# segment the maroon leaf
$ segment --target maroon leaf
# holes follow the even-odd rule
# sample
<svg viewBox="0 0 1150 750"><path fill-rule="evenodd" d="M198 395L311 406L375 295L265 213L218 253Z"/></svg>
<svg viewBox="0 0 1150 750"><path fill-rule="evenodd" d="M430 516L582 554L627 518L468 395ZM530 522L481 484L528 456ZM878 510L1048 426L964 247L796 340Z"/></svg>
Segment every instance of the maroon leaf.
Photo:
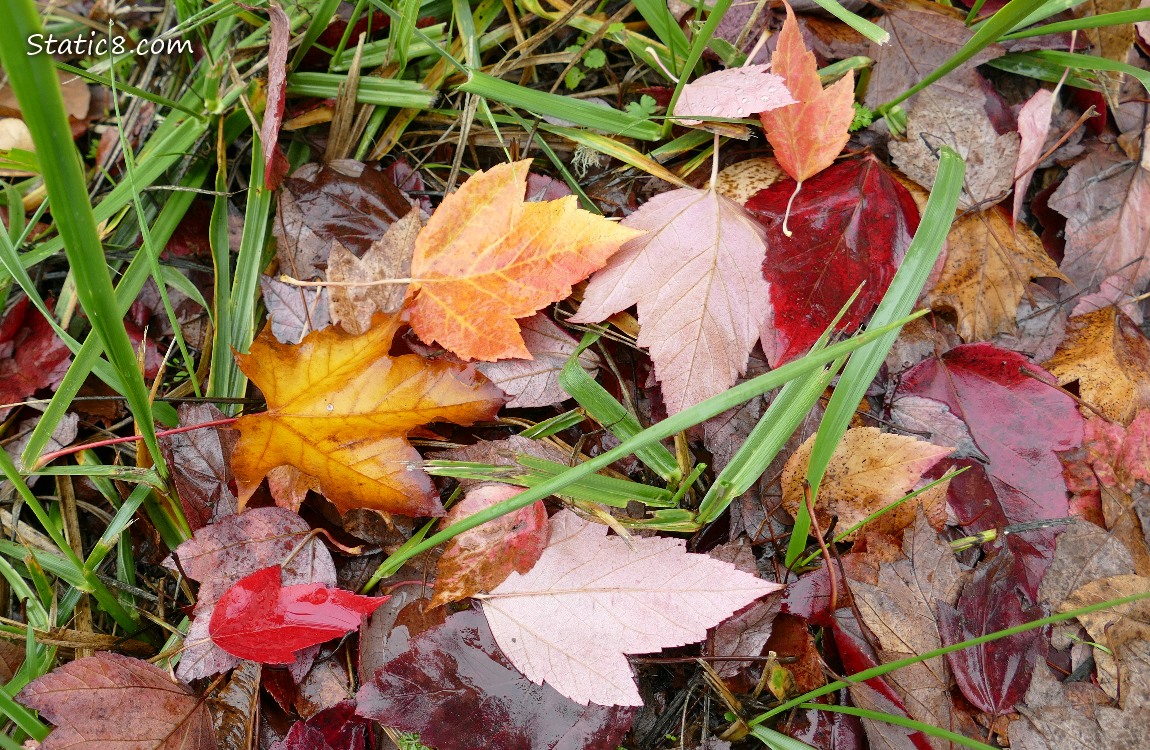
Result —
<svg viewBox="0 0 1150 750"><path fill-rule="evenodd" d="M978 708L995 716L1010 713L1029 687L1037 658L1044 641L1044 629L1034 629L948 654L947 659L963 695ZM1018 584L1013 556L1009 550L1004 550L978 568L973 579L966 585L955 607L938 602L938 622L943 644L950 645L1038 619L1043 615Z"/></svg>
<svg viewBox="0 0 1150 750"><path fill-rule="evenodd" d="M266 189L273 190L277 189L288 166L286 158L279 149L277 142L286 100L287 57L290 40L290 21L280 6L272 1L267 7L269 15L269 43L267 63L268 71L266 105L260 131L260 140L264 155L265 173L264 180Z"/></svg>
<svg viewBox="0 0 1150 750"><path fill-rule="evenodd" d="M270 750L365 750L371 730L371 723L355 715L356 706L353 701L348 700L339 703L313 716L305 721L299 721L292 725L285 739L272 745Z"/></svg>
<svg viewBox="0 0 1150 750"><path fill-rule="evenodd" d="M343 635L359 628L363 616L368 615L385 601L387 597L367 597L319 584L282 586L280 566L274 565L247 576L236 583L221 597L211 615L209 632L214 643L225 651L241 658L271 664L289 664L295 661L297 651Z"/></svg>
<svg viewBox="0 0 1150 750"><path fill-rule="evenodd" d="M172 475L172 480L192 531L197 531L210 523L235 514L239 508L236 498L230 487L233 479L228 460L237 442L237 435L232 431L217 426L168 435L159 439L161 449L168 465L179 468ZM205 423L224 418L223 414L213 406L205 404L184 404L177 409L181 426Z"/></svg>
<svg viewBox="0 0 1150 750"><path fill-rule="evenodd" d="M452 615L444 624L412 638L410 649L384 666L357 694L358 714L390 727L419 733L421 741L440 750L470 750L479 746L491 750L614 750L629 727L635 709L623 707L582 706L562 696L550 687L533 684L508 662L496 645L484 617L473 610Z"/></svg>
<svg viewBox="0 0 1150 750"><path fill-rule="evenodd" d="M786 178L755 194L745 206L767 229L767 250L762 270L769 285L769 312L762 329L762 345L772 368L803 354L823 332L861 283L866 285L837 330L855 330L885 293L918 225L919 213L911 194L872 156L839 162L804 182L792 205L786 223L791 235L784 233L784 221L796 183Z"/></svg>
<svg viewBox="0 0 1150 750"><path fill-rule="evenodd" d="M49 324L29 302L28 298L22 296L12 307L0 323L0 421L12 411L12 404L20 402L34 394L38 389L54 389L61 381L69 366L70 351L57 336Z"/></svg>
<svg viewBox="0 0 1150 750"><path fill-rule="evenodd" d="M41 717L57 726L39 746L40 750L94 750L111 747L147 750L215 750L217 746L207 705L188 687L171 679L167 672L140 660L108 652L101 652L93 656L71 662L28 684L17 697L21 703L40 712Z"/></svg>
<svg viewBox="0 0 1150 750"><path fill-rule="evenodd" d="M813 709L798 711L792 720L779 729L786 734L819 750L862 750L866 747L863 727L860 718L846 714ZM843 690L833 694L837 703L842 704L848 700L847 691Z"/></svg>

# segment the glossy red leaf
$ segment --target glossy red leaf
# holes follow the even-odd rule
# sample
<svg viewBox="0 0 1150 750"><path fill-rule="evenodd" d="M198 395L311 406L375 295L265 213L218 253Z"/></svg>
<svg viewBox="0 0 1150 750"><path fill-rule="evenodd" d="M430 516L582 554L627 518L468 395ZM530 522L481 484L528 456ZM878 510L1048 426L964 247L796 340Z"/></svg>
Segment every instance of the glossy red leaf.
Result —
<svg viewBox="0 0 1150 750"><path fill-rule="evenodd" d="M947 659L959 687L966 698L980 709L997 716L1011 712L1016 704L1026 693L1042 646L1045 642L1044 629L1034 629L948 654ZM943 644L950 645L1038 619L1044 614L1018 585L1015 563L1009 550L1003 550L976 570L974 578L965 586L955 608L939 601L938 622Z"/></svg>
<svg viewBox="0 0 1150 750"><path fill-rule="evenodd" d="M779 181L747 200L746 207L767 230L767 249L762 271L769 285L769 312L762 328L762 344L772 368L804 354L835 317L853 293L865 282L859 297L839 325L839 330L854 330L874 308L887 289L918 225L919 213L912 196L873 155L837 163L804 182L802 190L795 196L787 221L790 237L782 229L795 184L790 178Z"/></svg>
<svg viewBox="0 0 1150 750"><path fill-rule="evenodd" d="M241 658L269 664L289 664L295 661L297 651L346 634L359 628L363 616L368 615L386 601L386 597L368 597L320 584L282 585L280 567L276 565L255 572L237 582L221 597L212 613L208 631L214 643L227 652Z"/></svg>
<svg viewBox="0 0 1150 750"><path fill-rule="evenodd" d="M630 726L634 708L576 704L548 686L535 685L513 667L498 648L482 614L469 610L450 616L445 623L414 637L408 650L381 668L357 693L358 714L401 730L419 733L421 741L440 750L470 750L481 747L490 750L614 750Z"/></svg>
<svg viewBox="0 0 1150 750"><path fill-rule="evenodd" d="M356 715L355 702L349 700L338 703L316 714L305 721L298 721L292 726L284 740L273 744L269 750L366 750L371 732L370 722Z"/></svg>
<svg viewBox="0 0 1150 750"><path fill-rule="evenodd" d="M0 323L0 420L5 419L14 407L1 405L17 403L33 395L37 390L55 388L66 374L69 364L70 352L43 317L30 303L26 297L21 297L11 308Z"/></svg>

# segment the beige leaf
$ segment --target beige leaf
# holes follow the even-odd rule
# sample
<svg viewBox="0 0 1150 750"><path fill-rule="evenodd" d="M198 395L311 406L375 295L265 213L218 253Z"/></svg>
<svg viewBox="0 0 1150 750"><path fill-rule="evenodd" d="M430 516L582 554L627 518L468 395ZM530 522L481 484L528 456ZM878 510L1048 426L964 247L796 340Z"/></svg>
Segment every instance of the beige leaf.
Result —
<svg viewBox="0 0 1150 750"><path fill-rule="evenodd" d="M408 284L369 284L382 280L407 278L410 273L412 255L421 224L418 211L412 210L391 225L382 238L372 244L362 258L357 258L337 241L332 247L328 262L327 280L343 284L364 283L359 286L329 286L332 319L350 333L363 334L370 325L372 316L377 312L394 313L402 307Z"/></svg>

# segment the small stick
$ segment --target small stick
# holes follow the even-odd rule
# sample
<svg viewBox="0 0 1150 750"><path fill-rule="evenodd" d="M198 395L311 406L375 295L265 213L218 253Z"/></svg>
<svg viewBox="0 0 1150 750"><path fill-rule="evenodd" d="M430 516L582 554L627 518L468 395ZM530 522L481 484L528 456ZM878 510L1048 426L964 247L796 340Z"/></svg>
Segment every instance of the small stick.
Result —
<svg viewBox="0 0 1150 750"><path fill-rule="evenodd" d="M423 283L420 279L405 278L397 279L380 279L371 281L355 282L323 281L304 281L285 275L281 275L278 280L286 284L299 287L314 287L319 288L332 287L351 288L393 285L404 285L414 283Z"/></svg>
<svg viewBox="0 0 1150 750"><path fill-rule="evenodd" d="M95 442L72 446L42 455L37 461L34 468L38 469L55 460L64 456L71 455L83 450L139 441L143 439L142 434L123 437L113 438ZM234 424L239 418L227 418L165 430L157 431L155 436L160 437L187 432L199 429Z"/></svg>

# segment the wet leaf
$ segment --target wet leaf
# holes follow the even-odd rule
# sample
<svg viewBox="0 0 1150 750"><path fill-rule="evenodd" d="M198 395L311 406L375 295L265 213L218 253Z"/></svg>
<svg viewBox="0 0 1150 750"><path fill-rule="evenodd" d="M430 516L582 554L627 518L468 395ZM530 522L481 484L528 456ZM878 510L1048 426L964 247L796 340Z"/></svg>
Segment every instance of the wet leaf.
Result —
<svg viewBox="0 0 1150 750"><path fill-rule="evenodd" d="M298 721L292 725L285 739L271 746L270 750L366 750L372 730L370 722L356 716L356 702L348 700L339 703L311 717L305 721Z"/></svg>
<svg viewBox="0 0 1150 750"><path fill-rule="evenodd" d="M699 125L701 121L691 118L698 117L725 118L743 118L796 103L783 78L770 72L771 65L761 64L716 71L700 77L684 86L672 114L686 125Z"/></svg>
<svg viewBox="0 0 1150 750"><path fill-rule="evenodd" d="M237 657L268 664L292 664L296 659L296 652L357 630L363 618L384 602L387 597L367 597L317 583L282 586L280 566L275 565L255 572L235 583L217 602L210 619L209 634L216 645Z"/></svg>
<svg viewBox="0 0 1150 750"><path fill-rule="evenodd" d="M291 22L281 7L274 2L267 4L269 19L266 104L259 135L264 155L265 170L264 181L268 189L274 190L278 187L289 165L278 145L278 139L286 98L287 61L291 30Z"/></svg>
<svg viewBox="0 0 1150 750"><path fill-rule="evenodd" d="M438 570L432 607L469 597L477 593L490 591L501 583L513 572L526 573L534 566L547 544L549 534L546 507L539 501L529 506L508 514L454 537L446 546L437 564ZM520 493L524 488L499 484L484 484L470 490L459 503L454 506L440 524L445 527Z"/></svg>
<svg viewBox="0 0 1150 750"><path fill-rule="evenodd" d="M882 432L877 428L849 428L836 448L819 489L815 511L821 530L829 529L831 516L838 516L838 533L843 532L909 493L928 470L951 452L951 448L932 444L912 437ZM944 493L930 491L885 513L847 537L850 541L865 533L895 533L913 524L920 504L931 525L941 528L945 521ZM805 502L803 490L807 463L816 436L812 436L788 459L783 475L783 507L794 516Z"/></svg>
<svg viewBox="0 0 1150 750"><path fill-rule="evenodd" d="M849 127L854 117L854 79L852 70L824 91L814 54L806 48L793 10L786 4L787 15L771 60L771 69L785 80L787 89L798 103L765 112L760 115L767 138L781 167L796 181L801 183L829 166L839 154L849 139Z"/></svg>
<svg viewBox="0 0 1150 750"><path fill-rule="evenodd" d="M21 703L40 712L41 718L57 726L39 748L45 750L68 748L91 750L118 747L146 750L217 750L210 714L206 705L189 687L172 680L166 672L143 661L108 652L100 652L93 656L70 662L27 685L17 697Z"/></svg>
<svg viewBox="0 0 1150 750"><path fill-rule="evenodd" d="M0 323L0 421L13 411L11 404L20 402L31 396L39 389L53 389L60 383L70 364L70 353L68 349L26 297L21 297L9 310Z"/></svg>
<svg viewBox="0 0 1150 750"><path fill-rule="evenodd" d="M237 355L241 368L264 393L269 407L266 413L241 417L236 427L241 436L232 460L241 504L246 502L270 470L289 464L302 474L294 484L319 490L343 512L358 506L413 516L442 514L442 507L427 475L410 467L420 457L405 438L413 428L439 420L465 424L492 418L503 401L496 388L467 366L443 361L431 361L417 355L387 356L399 322L381 317L364 336L351 336L334 327L311 334L298 346L279 345L265 329L252 345L248 355Z"/></svg>
<svg viewBox="0 0 1150 750"><path fill-rule="evenodd" d="M252 737L257 734L257 724L262 666L253 662L241 662L223 685L210 694L208 699L219 750L247 750L251 745Z"/></svg>
<svg viewBox="0 0 1150 750"><path fill-rule="evenodd" d="M919 213L910 193L872 156L837 163L803 184L803 189L790 201L796 186L792 180L781 180L747 200L746 209L766 228L767 248L761 267L768 285L770 302L761 332L763 347L773 368L804 354L822 334L859 286L864 284L857 300L839 324L839 331L854 331L883 297L918 225ZM784 221L792 234L784 233Z"/></svg>
<svg viewBox="0 0 1150 750"><path fill-rule="evenodd" d="M1107 646L1114 652L1131 640L1150 640L1150 600L1142 599L1077 617L1078 621L1085 627L1092 641ZM1060 606L1058 611L1064 612L1122 597L1150 593L1150 577L1128 574L1092 580L1070 594Z"/></svg>
<svg viewBox="0 0 1150 750"><path fill-rule="evenodd" d="M623 225L648 232L630 243L589 283L574 323L596 323L637 303L640 326L638 344L649 349L667 410L673 414L728 389L744 371L767 309L767 285L758 271L765 255L764 232L740 206L714 191L685 188L657 195L624 220Z"/></svg>
<svg viewBox="0 0 1150 750"><path fill-rule="evenodd" d="M1044 151L1051 125L1056 102L1053 93L1047 89L1039 89L1023 104L1018 114L1018 129L1020 140L1018 159L1015 169L1014 198L1012 214L1012 223L1016 223L1036 168Z"/></svg>
<svg viewBox="0 0 1150 750"><path fill-rule="evenodd" d="M238 502L230 487L233 478L229 460L236 443L236 436L232 431L219 427L198 429L159 438L161 449L169 466L178 467L172 474L171 478L190 528L194 532L209 524L235 514L238 509ZM224 418L223 413L210 404L182 404L177 411L182 426L202 424Z"/></svg>
<svg viewBox="0 0 1150 750"><path fill-rule="evenodd" d="M477 364L476 368L510 397L506 405L510 408L528 408L554 405L571 398L559 384L559 373L577 347L578 342L543 313L520 321L521 333L525 344L532 357L528 359L511 359ZM600 361L592 350L586 350L579 357L582 366L594 378Z"/></svg>
<svg viewBox="0 0 1150 750"><path fill-rule="evenodd" d="M326 328L331 322L327 290L295 286L267 276L261 276L260 282L263 299L268 311L268 320L272 333L279 342L287 344L297 344L309 333Z"/></svg>
<svg viewBox="0 0 1150 750"><path fill-rule="evenodd" d="M422 741L441 750L471 750L479 746L493 750L614 750L629 727L635 709L623 707L582 706L564 697L549 686L534 684L516 670L498 648L483 616L473 610L451 615L445 623L414 637L408 650L382 667L357 693L358 714L401 730L417 732Z"/></svg>
<svg viewBox="0 0 1150 750"><path fill-rule="evenodd" d="M390 226L382 238L373 243L362 258L358 258L337 242L333 244L328 263L327 280L335 284L330 289L333 322L342 325L345 331L358 335L367 331L376 312L395 313L402 307L407 288L407 284L346 286L340 284L370 284L381 280L407 278L410 274L411 262L417 235L421 227L419 212L411 211Z"/></svg>
<svg viewBox="0 0 1150 750"><path fill-rule="evenodd" d="M576 196L541 203L524 201L529 160L499 165L474 175L456 192L446 197L419 235L411 268L414 281L409 290L411 326L426 343L436 342L465 359L530 358L515 321L569 295L572 286L603 266L623 243L639 234L579 208Z"/></svg>
<svg viewBox="0 0 1150 750"><path fill-rule="evenodd" d="M481 601L495 638L511 662L536 684L545 682L576 702L606 705L642 705L625 654L646 652L703 640L708 629L750 602L782 587L739 571L730 565L705 556L686 553L682 540L655 537L627 540L606 536L606 528L583 520L568 510L551 518L551 541L529 574L514 573Z"/></svg>

